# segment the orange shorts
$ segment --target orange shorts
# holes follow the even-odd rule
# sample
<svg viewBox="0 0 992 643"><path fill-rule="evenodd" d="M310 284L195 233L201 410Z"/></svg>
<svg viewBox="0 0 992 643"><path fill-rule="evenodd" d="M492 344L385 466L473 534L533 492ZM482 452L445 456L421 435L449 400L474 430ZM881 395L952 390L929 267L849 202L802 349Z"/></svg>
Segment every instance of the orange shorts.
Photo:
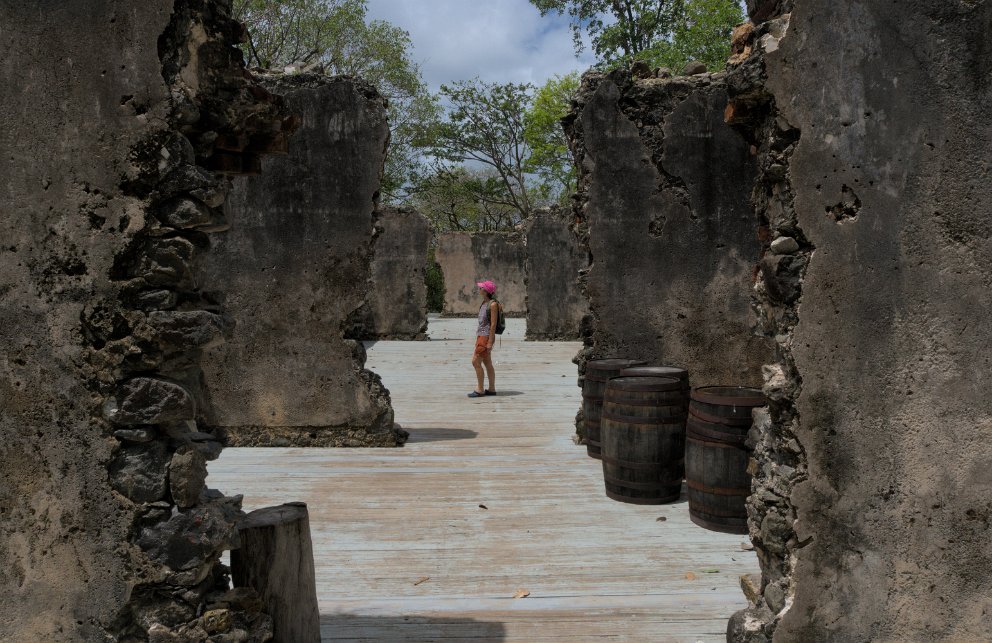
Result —
<svg viewBox="0 0 992 643"><path fill-rule="evenodd" d="M488 344L489 340L489 336L478 336L477 339L474 351L474 355L476 355L483 359L485 359L491 352Z"/></svg>

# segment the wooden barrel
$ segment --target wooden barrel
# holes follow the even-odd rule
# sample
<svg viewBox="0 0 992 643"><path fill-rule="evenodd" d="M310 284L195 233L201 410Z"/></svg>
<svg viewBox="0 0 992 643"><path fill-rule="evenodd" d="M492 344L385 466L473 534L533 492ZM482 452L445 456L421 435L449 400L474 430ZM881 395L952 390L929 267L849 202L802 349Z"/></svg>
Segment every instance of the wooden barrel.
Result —
<svg viewBox="0 0 992 643"><path fill-rule="evenodd" d="M679 380L681 384L681 389L684 394L686 407L688 406L690 393L689 374L688 370L679 367L669 366L634 366L621 371L619 377L656 377L673 378Z"/></svg>
<svg viewBox="0 0 992 643"><path fill-rule="evenodd" d="M636 366L625 369L620 373L619 377L661 377L677 379L680 383L683 396L683 407L687 410L690 399L690 394L689 373L687 369L673 366L662 365L660 366ZM679 475L684 478L684 467L681 467ZM684 423L682 428L684 434L685 428Z"/></svg>
<svg viewBox="0 0 992 643"><path fill-rule="evenodd" d="M708 529L727 533L748 534L745 500L750 493L751 478L747 471L749 454L745 442L752 423L751 412L753 408L763 406L767 403L763 394L757 389L741 387L705 387L692 390L687 425L685 464L690 516L693 523Z"/></svg>
<svg viewBox="0 0 992 643"><path fill-rule="evenodd" d="M588 455L599 460L600 454L600 418L606 385L611 378L618 376L623 369L646 363L642 360L609 358L605 359L591 360L586 363L586 371L582 380L583 384L583 431L586 442Z"/></svg>
<svg viewBox="0 0 992 643"><path fill-rule="evenodd" d="M602 451L601 455L607 496L615 500L637 504L660 504L677 500L680 496L685 438L685 410L682 399L681 383L675 378L617 377L608 383L604 399L601 422Z"/></svg>

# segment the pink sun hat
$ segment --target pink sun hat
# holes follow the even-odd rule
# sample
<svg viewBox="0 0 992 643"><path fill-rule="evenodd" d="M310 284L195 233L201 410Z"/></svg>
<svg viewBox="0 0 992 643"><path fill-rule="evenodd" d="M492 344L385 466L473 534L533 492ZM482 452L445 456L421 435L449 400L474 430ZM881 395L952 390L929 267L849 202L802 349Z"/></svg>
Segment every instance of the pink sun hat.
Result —
<svg viewBox="0 0 992 643"><path fill-rule="evenodd" d="M477 287L491 295L495 293L496 289L496 285L492 281L489 280L481 282L477 282Z"/></svg>

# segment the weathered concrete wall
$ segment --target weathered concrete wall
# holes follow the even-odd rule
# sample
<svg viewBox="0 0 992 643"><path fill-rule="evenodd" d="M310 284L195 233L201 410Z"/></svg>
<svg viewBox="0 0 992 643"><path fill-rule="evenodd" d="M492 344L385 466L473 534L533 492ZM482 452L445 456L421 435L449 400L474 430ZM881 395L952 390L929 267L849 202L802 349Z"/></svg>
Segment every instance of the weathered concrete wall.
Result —
<svg viewBox="0 0 992 643"><path fill-rule="evenodd" d="M574 111L565 124L580 168L579 201L576 212L586 227L591 264L585 286L592 314L585 350L579 358L627 357L688 367L693 384L761 385L761 365L772 358L770 342L754 335L750 298L754 271L760 255L756 216L747 202L756 169L746 140L722 121L728 97L721 77L707 74L691 77L634 79L626 72L585 74Z"/></svg>
<svg viewBox="0 0 992 643"><path fill-rule="evenodd" d="M430 225L425 217L413 210L404 208L383 208L376 216L373 256L369 289L365 304L358 315L360 328L352 332L356 339L423 340L427 338L427 290L425 280L428 250L432 237Z"/></svg>
<svg viewBox="0 0 992 643"><path fill-rule="evenodd" d="M228 583L219 564L221 551L234 545L241 497L229 498L205 489L206 460L217 456L221 444L196 428L197 352L204 343L221 341L227 326L222 316L206 309L190 276L190 258L207 245L206 233L224 227L220 209L227 183L203 167L252 169L260 152L280 143L281 116L262 91L252 94L233 40L240 32L223 3L186 0L127 3L74 0L47 4L5 2L1 6L0 82L9 90L0 105L0 364L0 637L12 641L143 640L153 632L164 640L205 640L200 616L219 600ZM249 615L233 603L223 617L260 640L268 627L265 615ZM217 150L215 141L239 137L257 151Z"/></svg>
<svg viewBox="0 0 992 643"><path fill-rule="evenodd" d="M580 286L580 274L589 268L588 254L584 241L576 227L572 213L555 208L535 215L528 224L525 231L526 253L526 302L527 320L526 339L531 340L574 340L579 338L582 321L589 311L588 302Z"/></svg>
<svg viewBox="0 0 992 643"><path fill-rule="evenodd" d="M236 338L205 353L204 368L209 401L204 415L210 426L224 430L230 444L246 446L392 446L402 443L402 433L394 429L390 400L377 375L364 369L364 350L357 341L344 339L346 319L364 302L370 273L373 216L388 135L384 101L369 84L355 79L304 74L268 78L265 86L285 98L287 108L303 120L286 156L265 159L261 176L237 180L229 201L230 217L239 224L216 243L199 270L204 281L224 286L217 298L237 324Z"/></svg>
<svg viewBox="0 0 992 643"><path fill-rule="evenodd" d="M525 276L526 250L520 236L512 233L481 233L453 232L439 235L436 259L443 272L445 288L445 302L443 314L447 316L478 316L481 299L475 284L483 280L493 280L497 286L497 297L504 307L505 315L522 316L526 313L526 295Z"/></svg>
<svg viewBox="0 0 992 643"><path fill-rule="evenodd" d="M992 515L992 404L985 386L991 363L986 340L992 333L992 247L989 230L992 201L992 128L987 117L992 107L992 2L931 1L838 3L821 0L776 4L748 40L753 52L731 75L735 104L727 115L757 142L762 173L754 202L775 239L763 262L758 293L765 331L777 341L780 359L766 368L765 389L773 401L755 433L755 492L749 501L752 536L762 561L763 587L751 610L735 618L729 635L738 640L986 640L992 627L992 549L988 546Z"/></svg>

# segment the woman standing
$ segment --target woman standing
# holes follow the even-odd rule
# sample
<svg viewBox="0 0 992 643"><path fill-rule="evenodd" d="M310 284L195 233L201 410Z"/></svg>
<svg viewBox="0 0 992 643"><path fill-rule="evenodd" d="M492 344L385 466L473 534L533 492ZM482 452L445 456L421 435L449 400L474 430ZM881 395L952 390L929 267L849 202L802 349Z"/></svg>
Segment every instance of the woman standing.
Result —
<svg viewBox="0 0 992 643"><path fill-rule="evenodd" d="M495 374L491 356L495 334L492 327L493 321L498 319L498 303L493 299L496 289L495 285L491 280L476 283L483 298L479 311L477 337L472 362L477 378L477 388L467 396L473 398L483 397L487 395L496 395ZM484 389L485 375L488 374L489 388Z"/></svg>

